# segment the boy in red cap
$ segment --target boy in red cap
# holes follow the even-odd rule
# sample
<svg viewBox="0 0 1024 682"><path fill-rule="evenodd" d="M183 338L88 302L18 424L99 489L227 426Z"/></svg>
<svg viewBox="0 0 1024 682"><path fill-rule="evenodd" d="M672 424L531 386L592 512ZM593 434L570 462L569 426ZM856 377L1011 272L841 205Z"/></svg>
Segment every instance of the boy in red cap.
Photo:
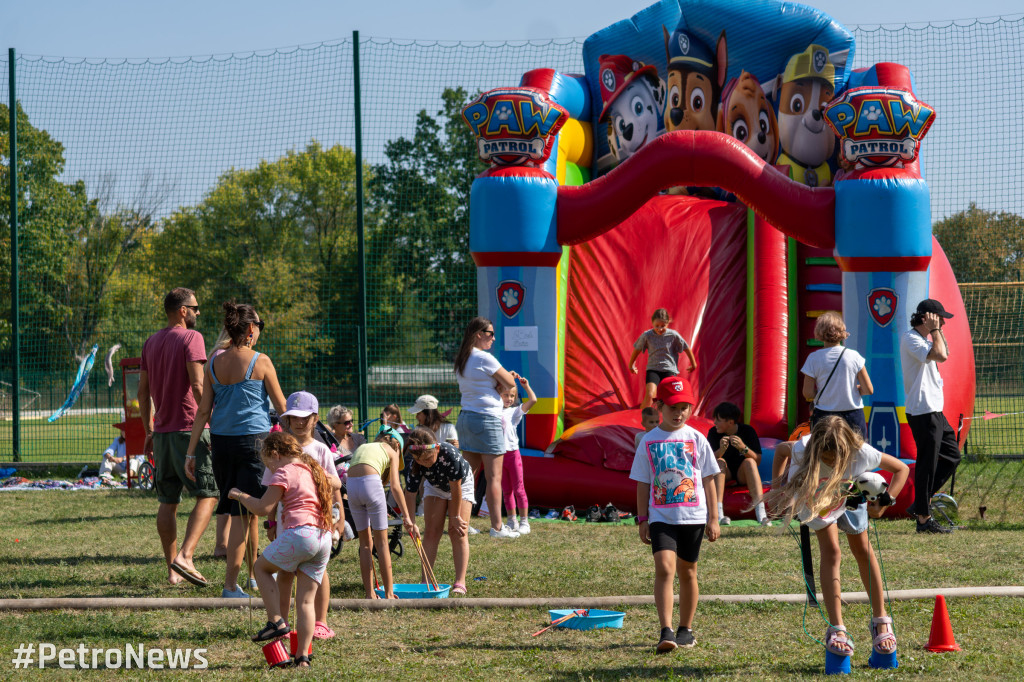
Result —
<svg viewBox="0 0 1024 682"><path fill-rule="evenodd" d="M688 380L678 376L664 378L658 385L656 402L662 416L662 423L647 433L638 446L629 477L637 482L638 523L641 542L652 545L655 567L655 598L661 629L657 652L666 653L680 646L689 648L697 644L691 629L699 594L696 567L703 536L713 543L720 536L714 475L720 473L713 451L704 436L686 424L696 401ZM673 578L677 573L680 581L680 613L678 630L672 630L673 602Z"/></svg>

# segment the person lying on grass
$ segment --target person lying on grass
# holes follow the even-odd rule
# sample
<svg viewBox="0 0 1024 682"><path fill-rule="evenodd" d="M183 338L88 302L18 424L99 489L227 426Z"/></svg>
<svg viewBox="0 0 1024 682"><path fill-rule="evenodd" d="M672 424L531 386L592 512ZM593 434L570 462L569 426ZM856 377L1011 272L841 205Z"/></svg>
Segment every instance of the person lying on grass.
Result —
<svg viewBox="0 0 1024 682"><path fill-rule="evenodd" d="M779 472L764 500L774 514L785 517L786 528L794 516L816 533L820 552L820 575L823 598L830 624L826 633L825 644L828 651L840 656L851 656L854 647L843 622L841 606L839 529L845 533L871 603L872 614L870 629L874 651L887 656L897 649L891 619L886 613L881 572L867 534L868 520L866 503L862 501L853 509L847 509L847 498L852 482L861 474L880 468L893 474L886 495L881 495L880 502L891 506L907 480L910 468L898 459L874 449L841 416L829 415L817 421L810 434L795 442L780 444L775 451L774 471Z"/></svg>
<svg viewBox="0 0 1024 682"><path fill-rule="evenodd" d="M267 492L258 499L236 488L230 490L227 496L238 501L254 514L266 516L279 504L282 512L282 525L276 538L256 561L254 571L268 614L267 625L253 637L253 641L268 641L288 634L291 630L280 610L280 597L273 573L283 571L297 574L296 616L298 651L307 652L313 639L315 616L315 595L324 575L331 551L332 495L336 479L329 479L321 466L303 451L294 437L282 432L270 434L263 443L261 458L266 467L273 472ZM305 654L296 657L296 665L301 667L310 665Z"/></svg>

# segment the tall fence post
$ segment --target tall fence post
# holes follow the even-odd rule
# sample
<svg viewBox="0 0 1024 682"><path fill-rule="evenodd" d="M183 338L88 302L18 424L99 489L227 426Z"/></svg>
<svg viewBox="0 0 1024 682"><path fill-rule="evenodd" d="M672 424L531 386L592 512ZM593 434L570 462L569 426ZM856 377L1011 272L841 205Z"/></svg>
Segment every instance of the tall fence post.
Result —
<svg viewBox="0 0 1024 682"><path fill-rule="evenodd" d="M20 388L19 283L18 219L17 144L17 118L15 48L9 48L9 163L11 247L11 275L10 279L11 293L12 355L12 461L20 462Z"/></svg>
<svg viewBox="0 0 1024 682"><path fill-rule="evenodd" d="M354 106L355 146L356 212L359 270L359 301L360 328L359 341L362 350L358 355L360 361L358 370L360 375L358 400L360 420L367 421L369 412L368 403L368 350L365 346L367 338L366 330L367 318L366 273L364 221L363 151L362 144L360 69L359 52L359 33L356 29L353 33Z"/></svg>

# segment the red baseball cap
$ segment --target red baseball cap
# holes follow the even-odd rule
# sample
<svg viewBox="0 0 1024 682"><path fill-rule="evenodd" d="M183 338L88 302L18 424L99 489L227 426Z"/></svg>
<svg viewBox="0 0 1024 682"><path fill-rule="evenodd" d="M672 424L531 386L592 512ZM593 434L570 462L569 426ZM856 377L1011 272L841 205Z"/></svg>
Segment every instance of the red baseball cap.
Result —
<svg viewBox="0 0 1024 682"><path fill-rule="evenodd" d="M685 378L678 376L672 376L664 379L659 383L657 391L657 399L670 406L685 402L695 406L696 400L693 394L690 384Z"/></svg>

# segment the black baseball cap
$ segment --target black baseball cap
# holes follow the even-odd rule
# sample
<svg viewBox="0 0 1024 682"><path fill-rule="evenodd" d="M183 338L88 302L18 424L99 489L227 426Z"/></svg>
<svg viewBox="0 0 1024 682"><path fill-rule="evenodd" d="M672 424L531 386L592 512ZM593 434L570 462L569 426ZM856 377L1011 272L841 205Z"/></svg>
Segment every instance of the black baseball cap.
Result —
<svg viewBox="0 0 1024 682"><path fill-rule="evenodd" d="M950 319L954 317L953 314L947 312L939 301L934 299L925 299L920 302L917 307L917 313L933 313L944 319Z"/></svg>

